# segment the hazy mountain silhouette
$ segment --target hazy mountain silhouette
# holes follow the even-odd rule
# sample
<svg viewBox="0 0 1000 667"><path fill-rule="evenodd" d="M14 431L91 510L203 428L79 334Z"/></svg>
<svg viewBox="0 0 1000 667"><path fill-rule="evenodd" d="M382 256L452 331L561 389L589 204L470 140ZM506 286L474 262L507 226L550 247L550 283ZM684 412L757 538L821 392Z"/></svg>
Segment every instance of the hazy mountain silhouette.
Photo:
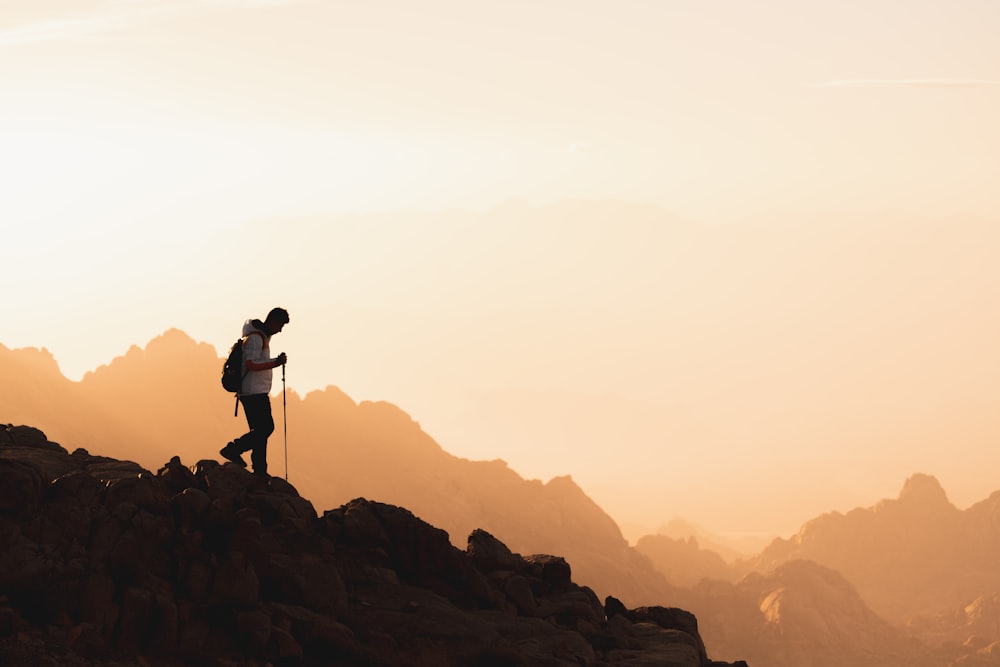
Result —
<svg viewBox="0 0 1000 667"><path fill-rule="evenodd" d="M489 531L519 553L560 553L572 560L576 576L600 594L612 591L628 604L655 604L671 597L673 589L645 558L628 545L613 520L567 476L546 482L523 479L502 461L472 461L449 455L402 410L386 402L355 402L333 386L302 397L288 391L287 399L290 479L321 506L334 507L360 496L407 507L424 519L446 530L457 542L477 527ZM233 419L233 398L219 387L220 359L212 346L198 343L179 330L170 330L142 348L135 347L75 383L62 377L50 355L36 350L4 351L0 373L7 377L4 419L21 423L28 416L57 442L103 443L101 451L151 467L176 455L187 461L218 456L218 448L246 429L243 416ZM281 409L276 410L277 430L270 443L271 473L283 470Z"/></svg>
<svg viewBox="0 0 1000 667"><path fill-rule="evenodd" d="M837 570L856 586L862 596L875 611L896 624L903 624L918 616L950 612L982 596L1000 592L1000 571L996 559L1000 543L1000 492L962 512L950 503L938 481L933 476L918 474L907 479L898 498L884 500L872 507L852 510L846 514L829 513L806 523L798 534L788 539L777 539L750 563L757 570L766 570L789 560L808 559Z"/></svg>
<svg viewBox="0 0 1000 667"><path fill-rule="evenodd" d="M995 556L1000 545L1000 491L963 511L952 506L936 478L925 474L916 474L907 479L898 498L884 500L872 507L826 514L806 523L798 534L788 539L776 539L757 557L729 565L729 578L754 569L736 583L706 579L680 593L680 604L699 615L703 634L724 657L736 647L753 665L790 667L794 665L918 665L954 667L995 664L1000 651L1000 575ZM662 542L644 540L640 546L664 572ZM666 551L686 548L690 558L692 545L673 543ZM686 561L676 555L669 567Z"/></svg>
<svg viewBox="0 0 1000 667"><path fill-rule="evenodd" d="M656 569L663 573L671 583L682 586L692 586L704 578L722 581L734 581L738 578L738 570L726 563L716 551L700 548L697 538L677 539L664 535L651 535L640 538L635 546L636 550L650 559Z"/></svg>
<svg viewBox="0 0 1000 667"><path fill-rule="evenodd" d="M685 520L676 518L659 526L654 536L664 536L684 540L694 538L703 550L715 552L727 562L732 562L758 554L773 540L773 535L770 539L755 536L734 538L711 533Z"/></svg>
<svg viewBox="0 0 1000 667"><path fill-rule="evenodd" d="M950 503L938 480L924 473L908 477L897 499L884 500L872 507L823 515L804 524L797 536L775 540L756 557L727 564L714 553L700 548L695 538L675 539L663 535L645 536L636 545L672 583L691 586L679 593L680 604L698 614L704 636L725 657L735 650L755 665L790 667L796 665L889 665L966 666L995 664L1000 648L1000 572L995 556L1000 545L1000 491L962 512Z"/></svg>
<svg viewBox="0 0 1000 667"><path fill-rule="evenodd" d="M10 414L9 418L24 423L46 423L56 432L79 435L80 447L86 447L94 442L80 425L90 423L96 415L116 423L114 416L106 415L103 409L79 391L77 387L62 375L54 358L48 351L31 348L11 350L0 344L0 373L4 379L0 384L0 403ZM112 430L124 428L119 422Z"/></svg>
<svg viewBox="0 0 1000 667"><path fill-rule="evenodd" d="M683 600L699 616L703 634L722 657L736 649L743 651L748 663L757 667L796 667L804 665L815 667L942 667L949 663L918 640L908 636L871 611L852 586L839 573L810 561L797 560L786 562L766 574L752 573L735 584L703 581Z"/></svg>

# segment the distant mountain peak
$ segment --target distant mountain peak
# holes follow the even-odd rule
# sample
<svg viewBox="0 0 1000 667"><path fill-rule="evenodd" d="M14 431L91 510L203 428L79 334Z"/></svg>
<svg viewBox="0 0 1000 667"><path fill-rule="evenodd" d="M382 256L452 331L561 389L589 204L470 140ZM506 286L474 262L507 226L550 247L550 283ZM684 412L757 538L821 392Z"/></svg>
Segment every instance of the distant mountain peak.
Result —
<svg viewBox="0 0 1000 667"><path fill-rule="evenodd" d="M164 331L164 332L150 341L150 344L165 342L188 343L195 342L191 336L179 328L174 327Z"/></svg>
<svg viewBox="0 0 1000 667"><path fill-rule="evenodd" d="M61 374L57 361L51 352L46 348L28 347L13 349L9 349L0 344L0 353L27 370L42 372L48 374L56 373Z"/></svg>
<svg viewBox="0 0 1000 667"><path fill-rule="evenodd" d="M899 496L899 501L909 504L930 505L950 504L945 491L937 479L933 476L921 473L917 473L910 476L905 482Z"/></svg>

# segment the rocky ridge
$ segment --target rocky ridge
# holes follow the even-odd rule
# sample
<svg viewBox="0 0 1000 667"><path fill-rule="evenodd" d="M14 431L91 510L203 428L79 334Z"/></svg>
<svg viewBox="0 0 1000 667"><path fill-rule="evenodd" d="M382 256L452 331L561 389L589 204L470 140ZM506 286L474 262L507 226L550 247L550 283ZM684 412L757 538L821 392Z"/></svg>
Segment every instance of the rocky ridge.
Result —
<svg viewBox="0 0 1000 667"><path fill-rule="evenodd" d="M628 609L611 596L602 604L590 588L573 583L570 564L558 555L517 555L486 531L473 530L464 551L452 545L446 532L423 521L404 508L359 498L321 515L291 485L276 477L265 483L235 465L205 459L187 467L175 456L154 474L134 463L93 455L81 448L70 453L31 426L0 427L0 664L237 665L655 665L704 667L730 664L710 660L692 613L662 606Z"/></svg>

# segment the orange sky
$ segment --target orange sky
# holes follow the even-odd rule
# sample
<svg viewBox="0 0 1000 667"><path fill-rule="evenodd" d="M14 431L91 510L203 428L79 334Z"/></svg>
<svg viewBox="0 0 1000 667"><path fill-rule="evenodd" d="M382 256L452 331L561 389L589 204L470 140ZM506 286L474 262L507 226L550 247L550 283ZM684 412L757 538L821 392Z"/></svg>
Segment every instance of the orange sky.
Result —
<svg viewBox="0 0 1000 667"><path fill-rule="evenodd" d="M587 262L602 249L578 247L560 270L531 272L540 290L480 272L482 265L507 273L516 270L490 254L446 266L418 261L460 256L469 246L420 232L461 208L490 240L509 215L531 217L555 202L581 198L653 204L664 219L740 230L768 218L826 229L841 219L884 220L894 210L922 216L971 215L1000 222L995 176L1000 156L1000 49L995 38L1000 8L995 2L922 3L882 0L852 5L792 2L320 2L288 0L12 0L0 11L0 221L4 234L4 320L0 342L9 347L46 346L73 378L175 325L223 351L243 318L282 302L294 319L281 338L291 358L290 385L301 392L335 383L357 399L387 399L402 406L451 452L473 458L504 458L525 477L571 473L616 519L654 524L678 514L727 532L788 531L818 511L864 504L894 493L914 465L940 477L954 500L971 503L1000 486L928 455L877 466L845 455L837 482L795 477L794 456L750 463L773 434L758 410L711 393L712 374L682 402L660 383L668 366L697 384L697 372L663 350L683 321L643 321L632 308L644 295ZM293 244L272 227L256 239L250 267L236 277L212 260L227 231L247 224L329 214ZM666 475L674 460L650 456L663 448L664 422L684 437L714 444L692 444L683 479ZM808 415L874 436L873 418L848 407ZM979 373L953 380L963 388L933 400L996 399ZM734 304L713 292L722 311L713 343L734 351ZM608 308L627 317L630 328L604 324L569 343L566 335ZM517 324L490 339L491 309L531 321L532 339ZM329 265L298 262L318 245L331 248ZM626 417L617 460L600 453ZM710 508L706 485L734 489ZM726 451L717 448L748 429L759 434ZM376 214L404 210L425 211L384 223ZM733 511L755 492L763 498L757 510ZM759 474L773 494L737 481ZM318 273L325 279L322 293L301 286ZM781 373L786 387L802 381L791 365ZM719 464L721 478L697 475L709 463ZM401 325L418 328L405 341L391 334ZM373 215L349 226L343 213ZM477 286L492 289L476 309ZM559 297L561 309L530 294ZM796 421L775 407L774 420ZM922 339L913 354L934 349ZM686 295L697 302L699 283Z"/></svg>

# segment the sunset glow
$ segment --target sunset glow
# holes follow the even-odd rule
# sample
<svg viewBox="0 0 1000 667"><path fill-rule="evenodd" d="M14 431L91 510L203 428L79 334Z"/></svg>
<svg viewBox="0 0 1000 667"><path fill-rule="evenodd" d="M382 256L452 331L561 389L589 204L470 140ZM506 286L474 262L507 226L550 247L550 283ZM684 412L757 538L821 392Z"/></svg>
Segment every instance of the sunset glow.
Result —
<svg viewBox="0 0 1000 667"><path fill-rule="evenodd" d="M1000 289L1000 265L992 254L1000 220L1000 45L1000 4L991 2L748 3L662 2L324 2L316 0L12 0L0 12L0 220L4 238L2 346L47 348L73 381L175 327L224 353L244 320L283 304L292 317L275 350L289 353L288 386L301 396L334 384L356 400L390 401L412 416L449 453L476 460L502 459L525 478L569 475L634 537L678 516L730 535L785 535L816 514L871 503L894 492L915 471L937 476L959 507L983 499L1000 487L996 474L1000 316L988 299Z"/></svg>

